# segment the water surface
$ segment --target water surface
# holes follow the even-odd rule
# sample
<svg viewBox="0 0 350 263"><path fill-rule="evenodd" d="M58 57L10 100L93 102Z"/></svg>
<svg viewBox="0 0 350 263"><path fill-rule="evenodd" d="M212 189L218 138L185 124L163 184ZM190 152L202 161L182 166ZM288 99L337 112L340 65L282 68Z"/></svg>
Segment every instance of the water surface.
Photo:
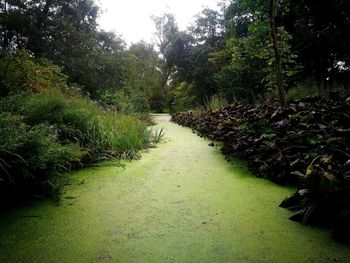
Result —
<svg viewBox="0 0 350 263"><path fill-rule="evenodd" d="M334 242L327 230L302 225L288 220L290 212L277 206L282 199L293 192L293 189L280 187L266 180L256 178L239 164L233 165L226 162L218 150L208 146L208 142L198 137L189 129L169 123L167 115L156 115L157 122L166 129L166 138L157 148L144 152L141 160L126 164L126 169L116 166L109 166L86 169L72 174L72 184L65 188L59 205L49 202L40 201L0 216L0 262L58 262L148 262L152 263L161 262L216 262L220 263L229 262L350 262L350 247Z"/></svg>

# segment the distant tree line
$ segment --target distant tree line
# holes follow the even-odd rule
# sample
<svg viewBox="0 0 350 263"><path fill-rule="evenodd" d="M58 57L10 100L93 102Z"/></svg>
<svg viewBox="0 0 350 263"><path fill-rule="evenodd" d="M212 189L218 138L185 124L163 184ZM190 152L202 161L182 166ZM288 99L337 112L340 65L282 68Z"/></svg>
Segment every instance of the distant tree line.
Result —
<svg viewBox="0 0 350 263"><path fill-rule="evenodd" d="M0 52L2 56L15 53L17 50L24 49L37 58L46 58L63 68L63 72L69 76L69 82L77 84L83 92L92 98L120 111L160 111L168 106L174 109L183 109L192 107L203 102L214 95L222 97L229 102L238 100L251 103L269 98L278 94L280 98L295 87L301 87L305 91L315 86L320 89L348 88L350 77L349 62L350 2L345 0L303 0L299 1L285 0L223 0L220 4L220 11L204 8L195 18L195 22L186 30L180 30L173 14L167 13L160 16L154 16L156 46L141 41L128 48L120 36L99 29L97 22L99 8L93 0L0 0Z"/></svg>
<svg viewBox="0 0 350 263"><path fill-rule="evenodd" d="M301 86L305 89L311 89L311 85L331 89L337 86L348 87L350 78L350 53L348 32L350 32L350 2L343 0L330 1L304 0L300 1L284 0L273 0L269 1L257 0L222 1L220 11L213 10L206 8L196 16L195 23L185 31L178 30L174 17L169 13L155 19L160 39L160 50L167 66L172 83L170 99L174 106L180 108L193 107L193 102L202 103L207 98L217 94L224 97L229 101L238 100L250 102L268 98L277 92L277 87L282 88L283 93L297 86ZM278 73L278 67L280 71L280 77Z"/></svg>
<svg viewBox="0 0 350 263"><path fill-rule="evenodd" d="M162 61L152 45L142 42L133 45L128 49L122 38L111 32L100 30L97 23L99 8L93 0L0 0L0 48L1 56L7 56L15 53L19 50L24 49L36 58L46 58L63 68L63 72L69 76L69 82L77 84L81 88L82 92L94 99L111 104L119 110L134 111L142 111L149 110L152 99L157 107L157 98L161 95L162 77L160 70Z"/></svg>

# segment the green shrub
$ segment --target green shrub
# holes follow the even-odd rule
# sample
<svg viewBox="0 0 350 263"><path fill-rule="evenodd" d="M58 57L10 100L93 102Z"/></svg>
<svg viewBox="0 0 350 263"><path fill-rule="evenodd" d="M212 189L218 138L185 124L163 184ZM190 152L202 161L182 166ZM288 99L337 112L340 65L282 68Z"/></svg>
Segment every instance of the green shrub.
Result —
<svg viewBox="0 0 350 263"><path fill-rule="evenodd" d="M175 92L174 97L171 103L171 110L174 112L178 112L193 109L196 100L196 96L193 95L193 85L188 85L187 83L183 82L176 88Z"/></svg>
<svg viewBox="0 0 350 263"><path fill-rule="evenodd" d="M143 113L148 113L150 110L150 106L147 97L145 93L137 89L133 89L129 87L115 91L106 91L100 96L102 104L108 108L112 109L120 113L126 114Z"/></svg>
<svg viewBox="0 0 350 263"><path fill-rule="evenodd" d="M23 117L9 113L0 113L0 187L9 187L16 188L21 186L25 182L38 183L48 179L49 176L63 170L70 169L75 164L79 164L81 159L84 154L83 150L76 144L59 144L55 129L45 124L39 124L31 126L24 123Z"/></svg>
<svg viewBox="0 0 350 263"><path fill-rule="evenodd" d="M206 99L204 103L205 104L205 108L209 110L215 110L229 105L228 101L223 97L219 95L215 95L211 97Z"/></svg>
<svg viewBox="0 0 350 263"><path fill-rule="evenodd" d="M66 89L67 85L66 84L68 77L62 73L61 68L53 64L49 60L41 59L37 64L25 51L21 51L15 56L6 56L0 59L0 97L6 96L10 93L15 93L23 91L32 92L38 92L50 89Z"/></svg>

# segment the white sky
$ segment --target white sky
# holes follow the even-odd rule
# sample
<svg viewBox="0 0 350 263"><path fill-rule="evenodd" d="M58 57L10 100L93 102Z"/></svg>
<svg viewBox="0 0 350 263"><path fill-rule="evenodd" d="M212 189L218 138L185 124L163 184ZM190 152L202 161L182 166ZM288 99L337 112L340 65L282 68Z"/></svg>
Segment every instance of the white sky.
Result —
<svg viewBox="0 0 350 263"><path fill-rule="evenodd" d="M142 40L149 42L151 42L155 31L153 22L150 18L151 15L159 15L165 12L170 12L174 14L181 30L186 29L190 24L194 15L200 12L205 6L213 9L217 9L218 0L97 0L98 3L101 8L102 12L99 22L101 28L107 31L113 31L123 37L123 38L128 44Z"/></svg>

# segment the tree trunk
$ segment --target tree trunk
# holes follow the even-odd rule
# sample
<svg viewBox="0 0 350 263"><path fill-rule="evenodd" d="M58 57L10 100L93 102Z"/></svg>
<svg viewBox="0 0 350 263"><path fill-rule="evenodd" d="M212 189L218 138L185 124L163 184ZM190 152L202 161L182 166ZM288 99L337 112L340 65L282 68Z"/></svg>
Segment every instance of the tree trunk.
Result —
<svg viewBox="0 0 350 263"><path fill-rule="evenodd" d="M2 29L4 32L2 41L0 41L1 46L0 50L3 51L0 53L4 53L1 55L3 55L7 52L5 52L9 47L9 40L7 35L8 31L6 28L7 27L3 27ZM5 0L3 6L3 10L2 10L4 14L7 14L7 1Z"/></svg>
<svg viewBox="0 0 350 263"><path fill-rule="evenodd" d="M277 1L279 0L270 0L270 22L271 34L273 45L275 60L275 71L276 75L278 92L279 93L280 107L283 109L286 105L285 94L283 76L282 71L281 60L278 41L277 30L275 22L275 19L277 11Z"/></svg>

